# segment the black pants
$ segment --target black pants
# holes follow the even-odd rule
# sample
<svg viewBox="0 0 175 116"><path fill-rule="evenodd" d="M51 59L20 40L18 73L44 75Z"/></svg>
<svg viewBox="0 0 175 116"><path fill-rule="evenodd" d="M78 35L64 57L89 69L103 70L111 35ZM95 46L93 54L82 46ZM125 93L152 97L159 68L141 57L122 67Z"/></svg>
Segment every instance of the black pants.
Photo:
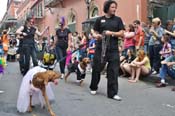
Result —
<svg viewBox="0 0 175 116"><path fill-rule="evenodd" d="M25 75L29 69L30 67L30 57L31 55L34 66L37 66L38 65L38 61L37 60L35 47L31 45L22 45L20 49L21 49L20 54L19 65L20 63L20 70L23 75Z"/></svg>
<svg viewBox="0 0 175 116"><path fill-rule="evenodd" d="M107 70L107 96L110 98L114 97L113 96L118 94L118 81L119 65L120 67L119 62L119 57L117 53L117 51L109 51L111 52L107 52L107 56L106 58L108 63ZM98 89L98 85L100 81L100 74L106 63L101 63L101 52L100 50L96 50L96 52L94 58L94 63L92 67L93 68L92 73L92 77L90 87L91 90L96 91Z"/></svg>
<svg viewBox="0 0 175 116"><path fill-rule="evenodd" d="M154 60L153 62L154 56L154 45L149 45L149 58L151 59L150 62L151 68L155 68L153 66Z"/></svg>
<svg viewBox="0 0 175 116"><path fill-rule="evenodd" d="M149 54L151 61L150 59L151 65L151 67L154 68L155 71L159 72L159 70L161 66L161 61L160 54L159 53L162 47L159 43L158 45L149 46Z"/></svg>

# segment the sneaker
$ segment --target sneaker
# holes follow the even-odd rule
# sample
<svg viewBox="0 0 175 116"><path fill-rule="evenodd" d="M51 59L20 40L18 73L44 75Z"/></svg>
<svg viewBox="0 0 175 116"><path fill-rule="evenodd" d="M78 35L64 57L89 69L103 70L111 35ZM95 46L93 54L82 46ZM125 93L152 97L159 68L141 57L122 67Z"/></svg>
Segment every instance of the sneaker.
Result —
<svg viewBox="0 0 175 116"><path fill-rule="evenodd" d="M0 90L0 94L3 93L5 92Z"/></svg>
<svg viewBox="0 0 175 116"><path fill-rule="evenodd" d="M174 88L173 86L172 91L175 91L175 87Z"/></svg>
<svg viewBox="0 0 175 116"><path fill-rule="evenodd" d="M113 99L119 101L123 100L120 98L122 97L117 96L119 95L114 95Z"/></svg>
<svg viewBox="0 0 175 116"><path fill-rule="evenodd" d="M156 84L156 86L157 88L166 87L166 83L160 83Z"/></svg>
<svg viewBox="0 0 175 116"><path fill-rule="evenodd" d="M61 79L63 79L65 75L62 73L61 75Z"/></svg>
<svg viewBox="0 0 175 116"><path fill-rule="evenodd" d="M90 71L92 74L92 67Z"/></svg>
<svg viewBox="0 0 175 116"><path fill-rule="evenodd" d="M154 75L159 74L157 73L159 72L155 71L151 73Z"/></svg>
<svg viewBox="0 0 175 116"><path fill-rule="evenodd" d="M76 83L80 83L81 80L76 80Z"/></svg>
<svg viewBox="0 0 175 116"><path fill-rule="evenodd" d="M93 95L96 95L96 91L91 91L89 92Z"/></svg>

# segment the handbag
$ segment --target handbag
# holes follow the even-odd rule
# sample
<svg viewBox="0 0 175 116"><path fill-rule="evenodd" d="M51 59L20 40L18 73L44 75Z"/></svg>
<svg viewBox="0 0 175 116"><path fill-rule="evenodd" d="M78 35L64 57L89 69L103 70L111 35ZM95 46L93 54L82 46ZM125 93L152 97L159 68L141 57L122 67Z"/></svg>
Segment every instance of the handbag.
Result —
<svg viewBox="0 0 175 116"><path fill-rule="evenodd" d="M94 49L90 49L89 52L89 54L94 54L95 52L95 50Z"/></svg>

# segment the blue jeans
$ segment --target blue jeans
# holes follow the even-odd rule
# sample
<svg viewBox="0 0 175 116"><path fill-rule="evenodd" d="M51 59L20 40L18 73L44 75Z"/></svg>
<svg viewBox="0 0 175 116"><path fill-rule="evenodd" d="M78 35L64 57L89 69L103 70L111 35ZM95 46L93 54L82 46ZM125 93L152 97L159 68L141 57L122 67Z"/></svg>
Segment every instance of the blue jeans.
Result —
<svg viewBox="0 0 175 116"><path fill-rule="evenodd" d="M82 59L86 57L87 57L87 55L86 48L82 48L81 50L80 48L80 55Z"/></svg>
<svg viewBox="0 0 175 116"><path fill-rule="evenodd" d="M148 48L149 50L148 44L145 44L144 46L144 50L147 55L148 53Z"/></svg>
<svg viewBox="0 0 175 116"><path fill-rule="evenodd" d="M57 55L56 56L57 56L57 61L61 60L59 63L60 66L60 71L61 71L61 73L65 73L65 64L66 64L66 58L62 59L63 57L66 57L67 54L66 51L67 48L61 48L62 47L56 46L56 53ZM62 59L62 60L61 59Z"/></svg>
<svg viewBox="0 0 175 116"><path fill-rule="evenodd" d="M128 49L132 50L133 53L137 52L135 50L135 46L131 46L129 47L124 49L124 55L127 56L127 53Z"/></svg>
<svg viewBox="0 0 175 116"><path fill-rule="evenodd" d="M163 79L165 79L167 74L172 78L175 79L175 70L171 68L170 68L165 64L162 65L159 75L160 73L160 78Z"/></svg>

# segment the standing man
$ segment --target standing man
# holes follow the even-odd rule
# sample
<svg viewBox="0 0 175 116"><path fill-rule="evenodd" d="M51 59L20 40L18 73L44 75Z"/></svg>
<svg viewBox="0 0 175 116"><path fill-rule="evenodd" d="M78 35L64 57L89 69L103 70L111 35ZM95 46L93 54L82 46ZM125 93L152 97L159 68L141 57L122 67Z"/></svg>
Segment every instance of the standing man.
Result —
<svg viewBox="0 0 175 116"><path fill-rule="evenodd" d="M20 62L24 64L20 66L24 66L19 68L23 70L20 72L24 75L26 74L30 67L30 57L31 55L34 66L37 66L38 64L37 58L36 55L36 51L34 37L36 33L38 36L42 36L46 29L48 29L48 27L46 28L45 29L41 34L35 26L34 28L34 22L32 18L30 17L29 16L26 20L25 25L20 27L16 32L16 34L20 35L22 40L21 46L20 49L21 49L20 54L20 60L23 60Z"/></svg>
<svg viewBox="0 0 175 116"><path fill-rule="evenodd" d="M139 20L135 20L133 23L133 24L135 28L135 41L136 51L138 51L140 49L144 49L144 32L140 24L141 24Z"/></svg>
<svg viewBox="0 0 175 116"><path fill-rule="evenodd" d="M124 28L123 23L120 17L116 16L115 15L116 10L117 8L117 4L114 0L110 0L105 2L103 12L104 10L105 15L97 19L94 26L94 31L93 36L97 39L96 44L96 51L94 57L94 62L93 66L91 84L90 83L91 94L95 95L98 88L98 86L100 79L100 73L107 62L108 62L107 71L107 94L108 98L114 99L120 101L121 99L118 95L118 82L119 64L119 60L118 41L119 37L123 37L124 33ZM105 62L102 62L100 56L101 58L102 46L102 39L109 39L109 44L107 47L107 49L105 55ZM103 33L103 37L102 35Z"/></svg>

